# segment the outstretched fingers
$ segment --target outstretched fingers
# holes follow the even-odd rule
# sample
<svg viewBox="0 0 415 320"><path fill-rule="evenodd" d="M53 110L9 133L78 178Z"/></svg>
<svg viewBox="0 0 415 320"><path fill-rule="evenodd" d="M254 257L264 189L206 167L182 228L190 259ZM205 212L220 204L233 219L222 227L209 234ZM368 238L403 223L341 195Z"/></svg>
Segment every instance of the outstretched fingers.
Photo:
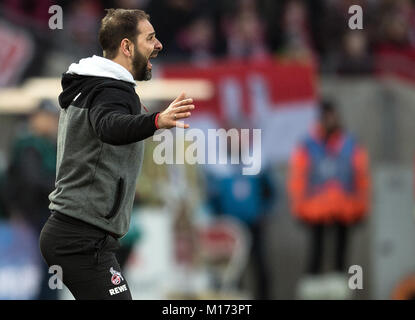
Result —
<svg viewBox="0 0 415 320"><path fill-rule="evenodd" d="M176 113L175 115L175 119L180 119L189 118L191 114L190 112L186 112L182 113Z"/></svg>
<svg viewBox="0 0 415 320"><path fill-rule="evenodd" d="M173 112L177 114L178 113L187 112L191 110L195 109L195 105L191 104L192 105L186 105L175 108L174 108Z"/></svg>
<svg viewBox="0 0 415 320"><path fill-rule="evenodd" d="M182 100L172 103L171 107L174 108L178 108L178 107L191 104L193 101L193 99L191 98Z"/></svg>

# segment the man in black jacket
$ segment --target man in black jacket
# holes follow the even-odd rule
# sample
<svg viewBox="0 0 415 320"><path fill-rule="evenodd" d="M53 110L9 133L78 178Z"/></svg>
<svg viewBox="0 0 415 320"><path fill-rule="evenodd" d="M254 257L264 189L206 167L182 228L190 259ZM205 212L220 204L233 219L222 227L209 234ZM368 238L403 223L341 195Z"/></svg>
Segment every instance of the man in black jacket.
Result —
<svg viewBox="0 0 415 320"><path fill-rule="evenodd" d="M161 113L142 114L142 106L135 90L135 80L150 80L152 66L150 59L156 57L162 46L156 37L148 15L140 10L110 9L103 19L99 33L99 39L105 57L95 56L80 60L79 64L72 64L62 78L63 91L58 98L61 106L58 135L57 166L55 189L49 196L51 216L42 231L40 239L41 252L49 266L58 264L63 270L63 282L77 299L131 299L131 293L121 273L115 254L119 246L118 241L128 230L137 180L143 156L143 140L153 135L156 129L178 127L185 128L189 126L178 120L188 118L194 106L191 99L186 99L183 93Z"/></svg>

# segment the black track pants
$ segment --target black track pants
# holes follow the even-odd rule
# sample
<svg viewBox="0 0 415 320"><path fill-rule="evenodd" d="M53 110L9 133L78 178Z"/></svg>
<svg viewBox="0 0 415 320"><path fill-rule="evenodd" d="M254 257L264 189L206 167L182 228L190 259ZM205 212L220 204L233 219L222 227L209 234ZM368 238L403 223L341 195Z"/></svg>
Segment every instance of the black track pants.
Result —
<svg viewBox="0 0 415 320"><path fill-rule="evenodd" d="M120 267L115 255L119 247L119 243L117 239L100 229L76 219L63 215L59 213L53 212L44 226L41 232L39 242L41 253L46 262L49 266L56 265L60 266L62 269L63 282L71 292L76 299L107 299L128 300L132 299L129 287L121 272Z"/></svg>
<svg viewBox="0 0 415 320"><path fill-rule="evenodd" d="M324 246L324 233L326 229L330 228L334 228L336 234L334 239L336 247L335 248L335 264L334 268L336 272L342 273L346 272L346 261L348 238L348 232L350 227L339 223L329 226L322 224L310 225L311 237L311 247L309 261L309 267L308 272L311 274L321 274L323 270Z"/></svg>

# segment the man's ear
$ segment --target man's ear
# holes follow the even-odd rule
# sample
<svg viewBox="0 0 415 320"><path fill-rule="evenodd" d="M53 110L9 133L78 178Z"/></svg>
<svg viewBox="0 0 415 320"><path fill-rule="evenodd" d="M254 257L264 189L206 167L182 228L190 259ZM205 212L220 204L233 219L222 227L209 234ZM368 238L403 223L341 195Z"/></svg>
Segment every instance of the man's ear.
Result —
<svg viewBox="0 0 415 320"><path fill-rule="evenodd" d="M130 57L132 56L133 46L132 42L129 39L125 38L121 41L121 45L120 47L122 52L125 56Z"/></svg>

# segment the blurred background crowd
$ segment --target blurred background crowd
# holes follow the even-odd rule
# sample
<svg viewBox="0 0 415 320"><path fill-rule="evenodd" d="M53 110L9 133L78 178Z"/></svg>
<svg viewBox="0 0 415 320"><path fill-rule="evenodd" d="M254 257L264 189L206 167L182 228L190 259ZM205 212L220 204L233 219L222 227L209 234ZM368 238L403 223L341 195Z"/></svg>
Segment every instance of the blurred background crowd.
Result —
<svg viewBox="0 0 415 320"><path fill-rule="evenodd" d="M223 57L258 59L262 59L268 56L275 56L303 61L311 60L316 62L322 72L346 74L362 74L374 72L374 56L387 45L410 50L415 44L414 26L415 22L413 1L409 0L318 0L314 1L288 0L275 1L271 0L218 1L198 0L117 0L63 1L43 0L39 1L23 0L4 0L0 6L2 22L17 27L28 34L33 50L25 55L32 55L37 64L31 64L23 70L24 76L39 75L57 75L61 73L61 64L67 64L93 53L100 54L100 48L96 41L96 36L104 7L142 8L151 15L152 22L157 26L157 33L167 53L159 57L162 61L192 61L200 63ZM61 5L65 15L65 28L52 37L48 25L49 17L48 8L55 4ZM360 5L364 12L364 30L358 31L350 30L347 23L349 16L348 10L351 5ZM24 59L25 63L31 59Z"/></svg>
<svg viewBox="0 0 415 320"><path fill-rule="evenodd" d="M193 128L262 128L262 171L256 176L243 176L238 165L156 165L152 157L156 143L148 138L142 173L138 182L130 232L121 241L120 260L135 299L191 298L316 299L415 299L415 259L414 172L415 130L411 115L415 115L415 1L406 0L110 0L66 1L37 0L2 0L0 4L0 215L0 299L71 299L66 290L49 290L47 282L49 274L38 252L37 237L49 214L47 197L54 187L56 155L56 138L59 109L56 99L36 99L24 109L14 108L7 90L21 88L32 78L59 78L71 63L94 54L103 55L96 39L104 8L137 8L147 11L164 49L153 63L155 79L200 79L208 81L214 89L211 97L200 99L200 115L195 114ZM360 5L363 10L363 30L351 30L348 25L350 5ZM51 30L49 7L56 4L63 8L63 30ZM349 286L349 268L352 264L362 267L362 288L353 291ZM151 110L160 110L169 104L165 99L144 100Z"/></svg>

